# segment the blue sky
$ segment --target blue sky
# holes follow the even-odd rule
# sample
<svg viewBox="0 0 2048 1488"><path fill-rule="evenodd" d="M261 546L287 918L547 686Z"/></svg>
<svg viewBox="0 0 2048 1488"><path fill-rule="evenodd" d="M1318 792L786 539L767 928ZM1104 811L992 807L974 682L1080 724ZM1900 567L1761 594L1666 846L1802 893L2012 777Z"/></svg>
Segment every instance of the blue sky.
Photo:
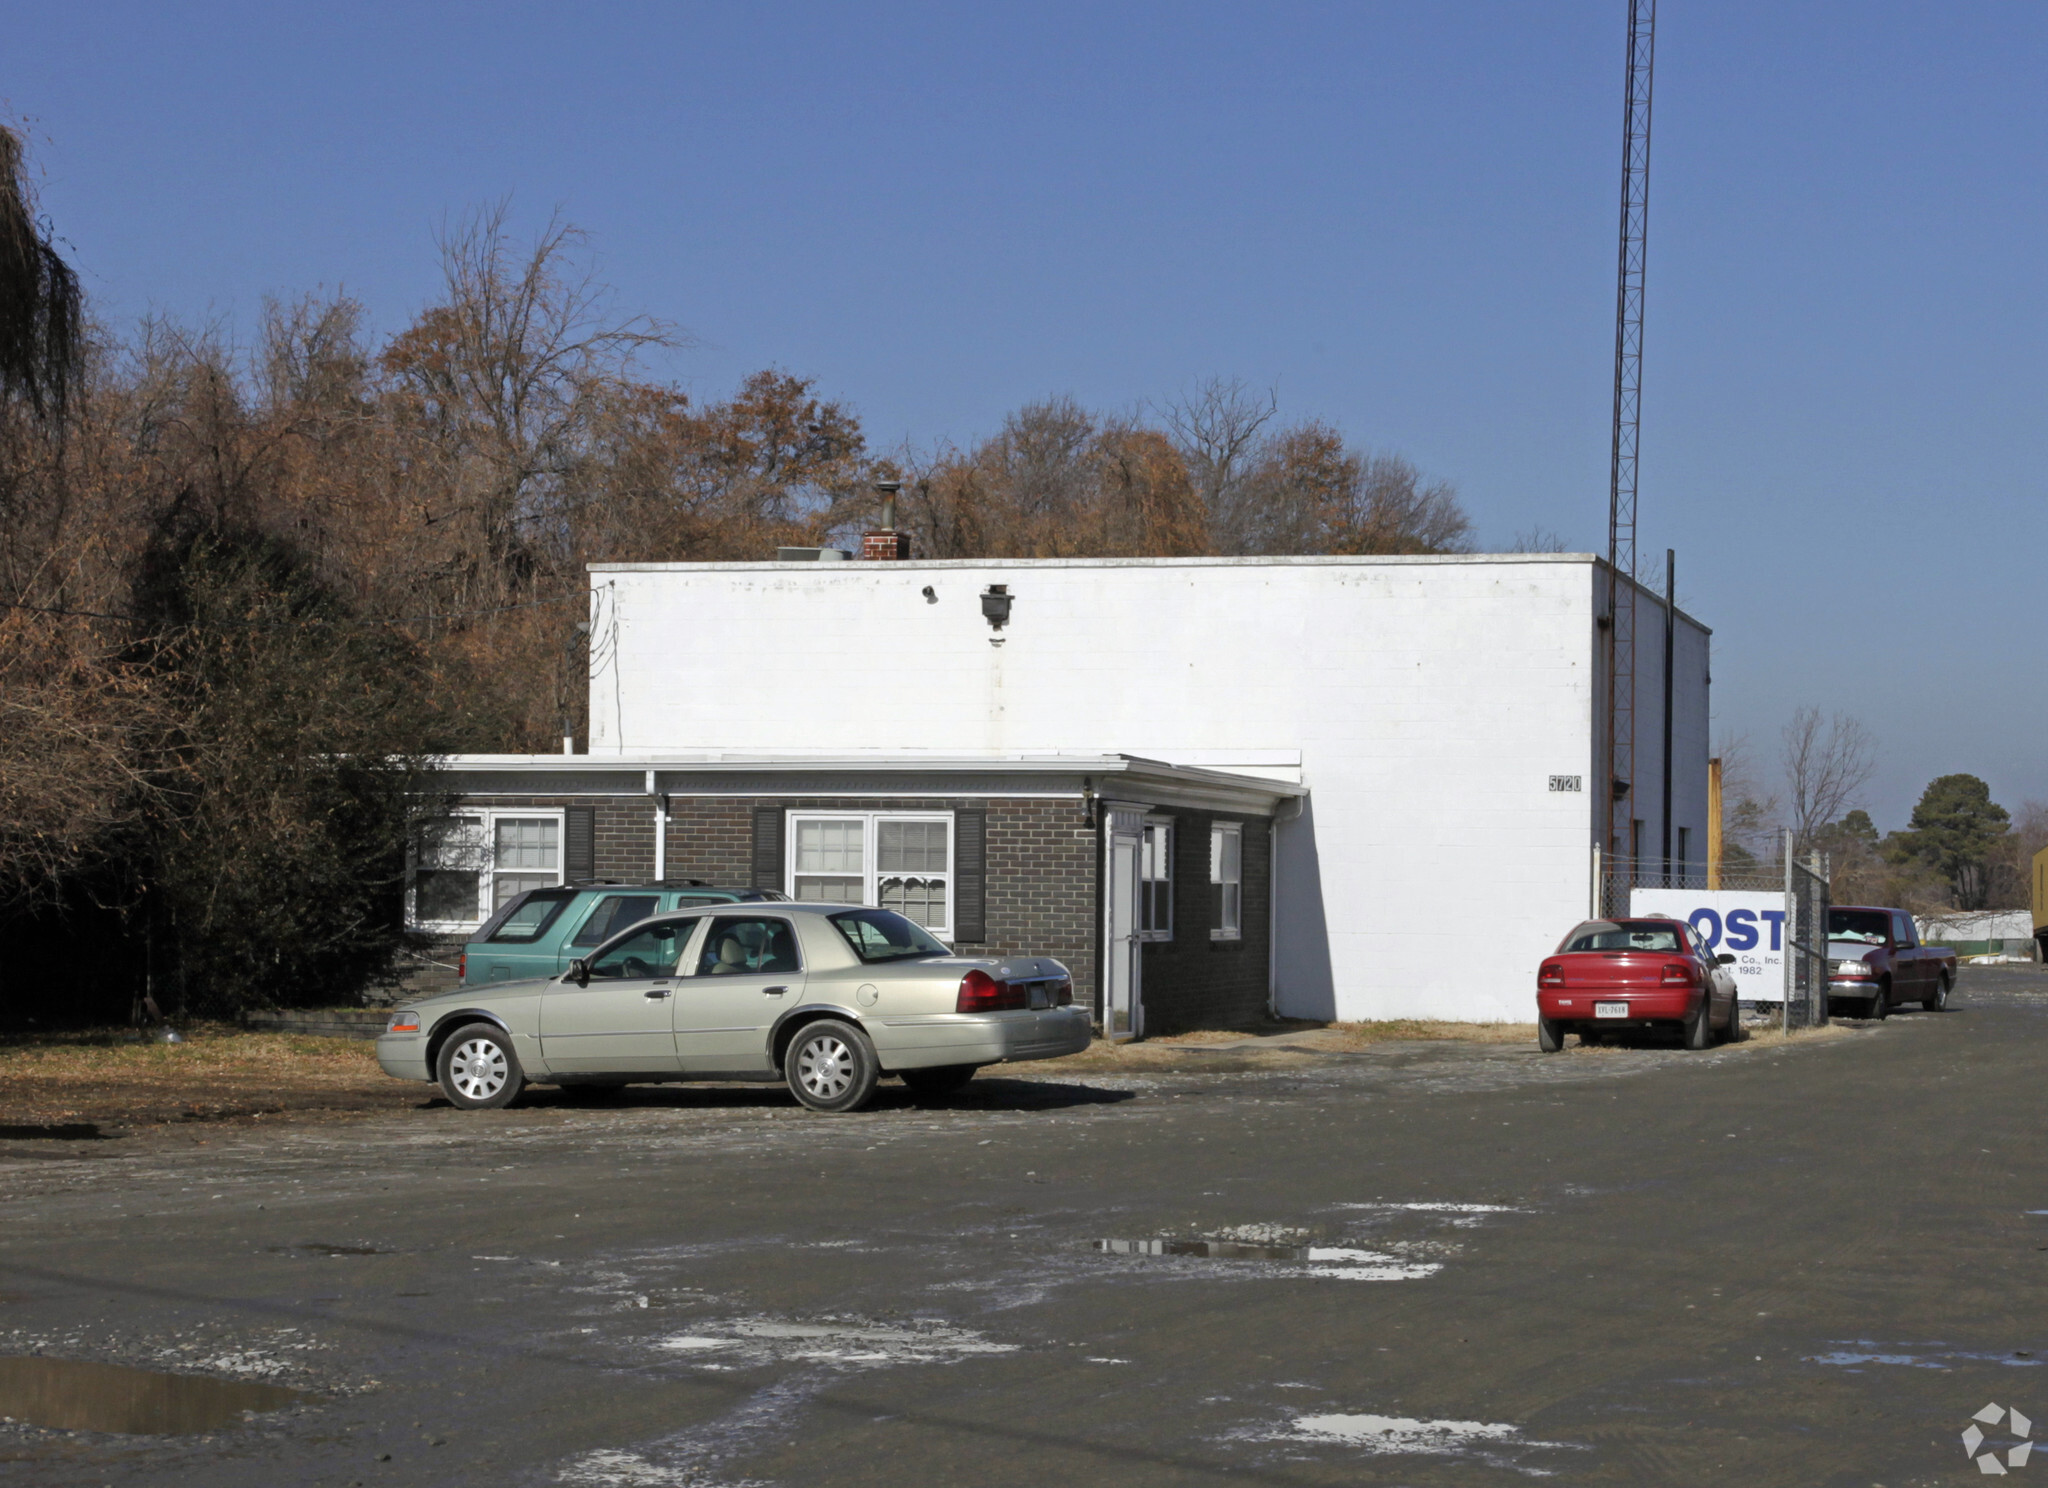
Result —
<svg viewBox="0 0 2048 1488"><path fill-rule="evenodd" d="M1277 389L1286 415L1323 417L1456 483L1490 544L1540 523L1580 549L1604 549L1625 0L1596 3L1259 5L117 5L19 7L11 18L0 102L34 131L45 205L102 313L120 322L148 310L249 328L264 295L345 286L388 333L433 295L437 226L506 193L529 231L556 208L589 231L621 305L676 321L697 339L657 370L713 397L762 365L798 372L858 410L877 446L978 438L1021 402L1056 392L1123 409L1219 373ZM1882 750L1869 804L1882 827L1900 825L1929 777L1970 770L2008 805L2048 796L2039 570L2048 539L2043 168L2048 139L2048 8L2006 0L1969 6L1665 1L1659 24L1642 472L1643 550L1679 549L1681 600L1715 628L1717 721L1768 757L1783 719L1802 702L1862 717Z"/></svg>

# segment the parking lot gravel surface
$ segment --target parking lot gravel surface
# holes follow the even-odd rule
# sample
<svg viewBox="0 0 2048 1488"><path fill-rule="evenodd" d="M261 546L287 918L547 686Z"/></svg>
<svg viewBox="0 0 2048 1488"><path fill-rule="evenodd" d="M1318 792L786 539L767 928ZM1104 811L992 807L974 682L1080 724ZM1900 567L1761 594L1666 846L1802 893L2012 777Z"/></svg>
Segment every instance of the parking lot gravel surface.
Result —
<svg viewBox="0 0 2048 1488"><path fill-rule="evenodd" d="M1654 1043L1541 1056L1530 1045L1404 1042L1268 1068L984 1072L961 1097L921 1107L892 1084L866 1114L820 1118L771 1087L649 1087L613 1103L464 1114L422 1100L345 1123L284 1120L81 1140L18 1133L0 1141L0 1417L0 1484L677 1485L1372 1483L1921 1484L1980 1478L1962 1434L1991 1405L1977 1451L2011 1455L2048 1413L2048 1182L2039 1162L2048 1059L2048 978L2034 967L1966 968L1951 1011L1694 1054ZM270 1386L243 1402L219 1382Z"/></svg>

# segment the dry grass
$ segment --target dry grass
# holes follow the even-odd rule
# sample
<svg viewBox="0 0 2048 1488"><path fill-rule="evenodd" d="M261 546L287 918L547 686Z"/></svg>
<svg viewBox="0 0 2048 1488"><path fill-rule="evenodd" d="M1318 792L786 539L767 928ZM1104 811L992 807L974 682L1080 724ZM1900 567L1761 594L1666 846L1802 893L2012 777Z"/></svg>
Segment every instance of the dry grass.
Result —
<svg viewBox="0 0 2048 1488"><path fill-rule="evenodd" d="M1747 1029L1743 1043L1763 1048L1782 1047L1789 1043L1815 1041L1850 1036L1866 1031L1864 1027L1849 1026L1835 1021L1821 1027L1792 1030L1789 1034L1775 1024L1752 1026Z"/></svg>
<svg viewBox="0 0 2048 1488"><path fill-rule="evenodd" d="M86 1126L120 1127L305 1112L386 1109L419 1101L419 1090L386 1077L377 1066L373 1046L366 1041L247 1031L225 1026L201 1026L187 1031L187 1042L175 1045L138 1041L130 1030L0 1038L0 1136L33 1136L39 1128Z"/></svg>
<svg viewBox="0 0 2048 1488"><path fill-rule="evenodd" d="M1317 1055L1355 1052L1390 1042L1455 1042L1497 1044L1535 1043L1534 1024L1488 1024L1418 1020L1389 1020L1351 1023L1275 1022L1250 1029L1200 1030L1120 1044L1099 1040L1084 1053L1063 1058L1048 1068L1113 1072L1119 1070L1201 1070L1222 1072L1283 1067Z"/></svg>

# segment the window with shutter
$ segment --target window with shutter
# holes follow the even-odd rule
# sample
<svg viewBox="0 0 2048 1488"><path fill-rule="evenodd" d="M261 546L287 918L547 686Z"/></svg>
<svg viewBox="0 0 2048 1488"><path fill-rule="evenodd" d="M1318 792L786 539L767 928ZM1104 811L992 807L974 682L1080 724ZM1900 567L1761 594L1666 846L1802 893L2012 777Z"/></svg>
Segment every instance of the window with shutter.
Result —
<svg viewBox="0 0 2048 1488"><path fill-rule="evenodd" d="M754 809L752 858L753 886L758 889L784 891L784 809L779 807L761 807Z"/></svg>
<svg viewBox="0 0 2048 1488"><path fill-rule="evenodd" d="M955 812L954 940L979 945L986 941L986 809L968 809Z"/></svg>

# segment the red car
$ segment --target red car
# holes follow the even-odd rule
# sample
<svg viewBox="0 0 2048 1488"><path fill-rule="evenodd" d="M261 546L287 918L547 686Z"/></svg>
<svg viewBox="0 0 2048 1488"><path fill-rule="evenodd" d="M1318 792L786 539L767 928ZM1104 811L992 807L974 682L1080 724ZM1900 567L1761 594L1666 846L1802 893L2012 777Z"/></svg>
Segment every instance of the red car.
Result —
<svg viewBox="0 0 2048 1488"><path fill-rule="evenodd" d="M1709 1048L1717 1030L1724 1042L1737 1038L1740 1024L1734 975L1723 969L1737 958L1711 954L1692 927L1684 921L1657 917L1586 921L1569 933L1538 970L1538 1046L1547 1053L1560 1050L1565 1033L1577 1032L1588 1043L1608 1031L1678 1024L1688 1049Z"/></svg>

